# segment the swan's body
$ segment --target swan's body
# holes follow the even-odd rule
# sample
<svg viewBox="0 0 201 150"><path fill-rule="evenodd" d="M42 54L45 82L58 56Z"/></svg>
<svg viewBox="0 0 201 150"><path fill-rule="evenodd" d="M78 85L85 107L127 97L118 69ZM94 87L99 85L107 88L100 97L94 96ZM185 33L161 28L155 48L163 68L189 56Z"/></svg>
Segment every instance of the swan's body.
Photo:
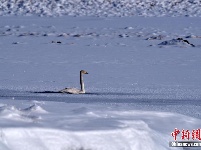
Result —
<svg viewBox="0 0 201 150"><path fill-rule="evenodd" d="M83 76L81 75L85 74L89 74L84 70L81 70L80 73L80 81L81 89L80 90L75 88L66 88L60 91L59 92L71 94L84 94L85 92L84 84L83 80Z"/></svg>

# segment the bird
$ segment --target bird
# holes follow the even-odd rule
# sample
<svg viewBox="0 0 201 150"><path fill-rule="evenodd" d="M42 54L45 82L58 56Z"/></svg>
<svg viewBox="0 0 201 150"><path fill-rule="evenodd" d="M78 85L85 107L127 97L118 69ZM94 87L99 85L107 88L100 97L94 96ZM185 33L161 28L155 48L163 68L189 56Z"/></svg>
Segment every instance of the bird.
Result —
<svg viewBox="0 0 201 150"><path fill-rule="evenodd" d="M58 91L61 93L74 94L85 94L85 91L83 79L83 74L88 74L88 72L84 70L81 70L80 73L80 83L81 89L80 90L75 88L66 88L62 90Z"/></svg>

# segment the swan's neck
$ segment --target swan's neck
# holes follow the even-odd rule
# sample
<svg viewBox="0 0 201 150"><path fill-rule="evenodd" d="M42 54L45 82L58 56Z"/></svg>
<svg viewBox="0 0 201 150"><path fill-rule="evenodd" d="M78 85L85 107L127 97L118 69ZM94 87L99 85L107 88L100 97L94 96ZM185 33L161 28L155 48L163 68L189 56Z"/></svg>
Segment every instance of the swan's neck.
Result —
<svg viewBox="0 0 201 150"><path fill-rule="evenodd" d="M81 91L84 92L85 92L84 84L83 79L82 73L80 71L80 79Z"/></svg>

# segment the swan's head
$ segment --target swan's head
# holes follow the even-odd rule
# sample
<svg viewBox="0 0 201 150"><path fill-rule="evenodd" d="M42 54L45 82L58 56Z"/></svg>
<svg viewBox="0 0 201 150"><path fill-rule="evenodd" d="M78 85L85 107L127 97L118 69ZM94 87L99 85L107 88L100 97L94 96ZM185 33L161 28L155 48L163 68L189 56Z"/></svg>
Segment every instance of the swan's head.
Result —
<svg viewBox="0 0 201 150"><path fill-rule="evenodd" d="M79 71L83 74L88 74L88 72L84 70Z"/></svg>

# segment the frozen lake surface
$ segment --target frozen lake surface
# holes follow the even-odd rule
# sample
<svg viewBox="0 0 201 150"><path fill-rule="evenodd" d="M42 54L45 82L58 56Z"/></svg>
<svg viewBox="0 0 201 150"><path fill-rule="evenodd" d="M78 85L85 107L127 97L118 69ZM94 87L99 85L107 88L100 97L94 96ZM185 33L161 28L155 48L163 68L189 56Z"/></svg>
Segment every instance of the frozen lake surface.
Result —
<svg viewBox="0 0 201 150"><path fill-rule="evenodd" d="M201 71L200 67L201 63L200 57L201 53L201 21L199 17L188 18L184 17L153 17L149 18L139 17L126 17L122 18L116 17L107 18L101 17L60 17L56 18L22 17L1 17L0 28L0 70L0 149L5 150L23 149L57 150L110 150L155 150L170 149L168 142L173 140L171 133L175 128L189 130L200 129L201 120ZM75 87L80 88L79 81L79 72L82 68L90 73L84 76L86 94L78 95L70 95L56 92L66 87ZM180 133L178 139L182 138Z"/></svg>

